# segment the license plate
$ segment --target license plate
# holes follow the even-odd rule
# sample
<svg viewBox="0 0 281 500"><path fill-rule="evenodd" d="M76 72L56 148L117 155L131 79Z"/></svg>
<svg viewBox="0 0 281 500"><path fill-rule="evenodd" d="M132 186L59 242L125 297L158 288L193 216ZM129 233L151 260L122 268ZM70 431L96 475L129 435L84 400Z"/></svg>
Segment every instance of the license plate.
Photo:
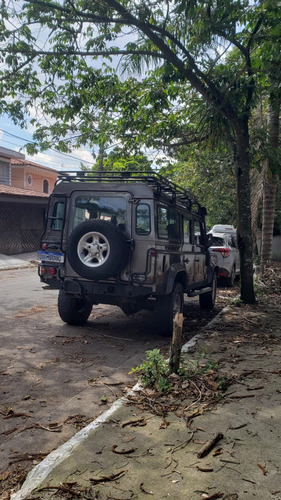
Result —
<svg viewBox="0 0 281 500"><path fill-rule="evenodd" d="M50 252L42 251L38 251L37 254L38 260L42 261L43 262L49 262L60 263L64 263L65 257L65 255L63 254Z"/></svg>

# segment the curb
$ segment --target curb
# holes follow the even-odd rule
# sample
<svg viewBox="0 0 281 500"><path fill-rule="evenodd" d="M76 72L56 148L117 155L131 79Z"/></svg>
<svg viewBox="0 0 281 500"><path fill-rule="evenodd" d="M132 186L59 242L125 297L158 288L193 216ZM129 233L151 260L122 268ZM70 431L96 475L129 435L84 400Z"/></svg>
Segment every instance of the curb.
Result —
<svg viewBox="0 0 281 500"><path fill-rule="evenodd" d="M86 440L91 432L96 429L105 422L120 408L126 403L127 399L124 395L123 397L115 401L112 406L84 428L77 433L70 439L48 455L37 465L29 472L20 490L12 494L10 498L12 500L23 500L43 482L56 466L69 457L82 442ZM199 338L201 338L205 331L210 329L220 318L224 314L228 312L229 307L225 307L206 325L202 331L197 334L185 344L183 345L182 350L183 353L187 353L196 343ZM138 382L127 394L131 395L141 390L141 386Z"/></svg>

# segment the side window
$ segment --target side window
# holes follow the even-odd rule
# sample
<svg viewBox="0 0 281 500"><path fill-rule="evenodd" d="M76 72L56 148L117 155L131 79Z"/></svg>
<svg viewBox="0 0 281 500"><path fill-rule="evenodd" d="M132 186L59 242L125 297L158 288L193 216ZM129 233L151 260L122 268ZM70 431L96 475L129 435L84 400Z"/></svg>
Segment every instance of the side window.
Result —
<svg viewBox="0 0 281 500"><path fill-rule="evenodd" d="M159 206L157 208L157 222L158 234L159 238L168 238L168 233L167 229L168 223L168 212L167 208Z"/></svg>
<svg viewBox="0 0 281 500"><path fill-rule="evenodd" d="M191 243L192 241L192 227L191 220L184 218L184 243Z"/></svg>
<svg viewBox="0 0 281 500"><path fill-rule="evenodd" d="M157 208L157 222L158 234L159 238L168 239L172 241L177 241L177 242L181 240L181 220L180 215L174 208L159 206Z"/></svg>
<svg viewBox="0 0 281 500"><path fill-rule="evenodd" d="M193 237L194 245L202 245L203 243L203 239L202 235L203 233L203 229L202 224L198 221L194 221L193 227L194 229L193 233Z"/></svg>
<svg viewBox="0 0 281 500"><path fill-rule="evenodd" d="M231 245L233 248L237 248L237 241L236 236L232 236L231 239Z"/></svg>
<svg viewBox="0 0 281 500"><path fill-rule="evenodd" d="M63 229L63 225L64 211L65 206L64 202L55 202L53 209L53 213L52 217L51 228L53 230L61 230Z"/></svg>
<svg viewBox="0 0 281 500"><path fill-rule="evenodd" d="M151 230L151 225L150 206L147 204L139 204L137 205L136 214L136 233L142 235L146 235L150 234Z"/></svg>

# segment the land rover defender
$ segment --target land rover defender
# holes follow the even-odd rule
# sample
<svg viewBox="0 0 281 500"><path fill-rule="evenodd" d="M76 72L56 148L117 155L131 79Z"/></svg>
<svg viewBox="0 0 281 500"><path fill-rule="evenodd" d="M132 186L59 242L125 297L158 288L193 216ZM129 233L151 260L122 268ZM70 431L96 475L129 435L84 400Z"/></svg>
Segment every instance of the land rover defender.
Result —
<svg viewBox="0 0 281 500"><path fill-rule="evenodd" d="M209 249L212 243L212 236L206 234L205 216L206 210L194 195L157 174L142 172L106 172L98 173L81 171L60 173L49 202L45 228L38 257L40 261L38 271L41 282L49 288L58 289L58 312L63 321L72 325L80 325L86 322L91 313L92 306L100 303L118 305L128 316L144 308L153 311L157 331L165 335L172 335L174 315L183 311L183 294L192 297L198 295L201 308L213 308L215 303L217 275L217 269L210 256Z"/></svg>

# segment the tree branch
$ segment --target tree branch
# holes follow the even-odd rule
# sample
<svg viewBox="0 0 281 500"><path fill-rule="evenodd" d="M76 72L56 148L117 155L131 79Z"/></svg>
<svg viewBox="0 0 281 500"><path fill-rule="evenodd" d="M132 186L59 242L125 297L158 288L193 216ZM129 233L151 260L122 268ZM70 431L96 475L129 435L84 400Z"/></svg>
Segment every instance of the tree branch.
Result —
<svg viewBox="0 0 281 500"><path fill-rule="evenodd" d="M11 72L9 74L9 78L12 74L12 76L16 75L19 71L29 64L36 56L30 56L27 60L23 62L16 68ZM7 75L5 75L0 78L0 81L4 81L7 80ZM0 53L5 51L0 49Z"/></svg>
<svg viewBox="0 0 281 500"><path fill-rule="evenodd" d="M101 56L124 55L146 55L163 59L166 59L161 53L156 51L136 50L122 50L118 49L94 51L66 50L57 52L53 51L37 50L32 49L28 50L25 50L14 47L9 47L9 49L0 49L0 53L7 53L7 52L15 54L21 54L30 57L30 60L42 55L51 55L54 57L59 57L67 55L91 56Z"/></svg>
<svg viewBox="0 0 281 500"><path fill-rule="evenodd" d="M124 50L93 51L89 52L64 51L57 54L49 51L35 51L26 52L26 55L51 55L59 57L61 55L99 56L122 55L144 55L159 58L170 62L191 84L206 100L225 115L228 119L235 120L237 117L230 102L225 102L225 97L222 91L210 80L206 74L202 72L189 52L178 39L164 29L141 20L136 17L116 0L104 0L103 4L110 10L117 12L121 18L94 15L88 12L78 12L74 9L68 9L53 3L47 3L43 0L27 0L28 3L48 7L48 9L57 10L72 17L76 15L86 20L98 23L117 23L131 26L135 26L139 30L158 47L159 51L143 50L138 51ZM163 38L168 38L186 55L188 67L185 63L165 41ZM20 53L20 50L16 49L16 53Z"/></svg>

